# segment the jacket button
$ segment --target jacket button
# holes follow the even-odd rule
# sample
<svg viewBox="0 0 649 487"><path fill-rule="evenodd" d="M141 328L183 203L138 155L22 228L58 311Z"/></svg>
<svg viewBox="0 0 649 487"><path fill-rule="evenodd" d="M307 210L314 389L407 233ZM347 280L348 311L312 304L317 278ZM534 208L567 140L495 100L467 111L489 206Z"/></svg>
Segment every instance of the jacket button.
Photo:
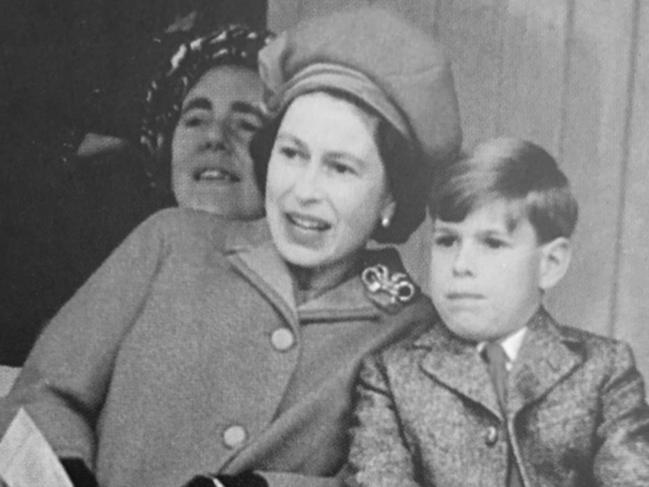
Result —
<svg viewBox="0 0 649 487"><path fill-rule="evenodd" d="M224 430L223 435L223 441L226 447L231 449L239 446L244 443L247 437L247 433L243 426L237 425L233 425Z"/></svg>
<svg viewBox="0 0 649 487"><path fill-rule="evenodd" d="M487 428L485 433L484 438L486 445L491 446L495 445L497 443L499 434L498 435L498 430L495 426L491 426Z"/></svg>
<svg viewBox="0 0 649 487"><path fill-rule="evenodd" d="M295 337L292 331L287 328L278 328L272 332L270 339L272 345L276 350L281 352L289 350L293 346L295 342Z"/></svg>

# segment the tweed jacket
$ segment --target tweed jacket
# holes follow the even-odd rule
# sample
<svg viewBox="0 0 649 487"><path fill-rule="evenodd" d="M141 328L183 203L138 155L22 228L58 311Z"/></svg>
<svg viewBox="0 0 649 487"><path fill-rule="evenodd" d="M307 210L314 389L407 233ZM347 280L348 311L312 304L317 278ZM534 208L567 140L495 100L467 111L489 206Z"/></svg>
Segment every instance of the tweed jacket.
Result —
<svg viewBox="0 0 649 487"><path fill-rule="evenodd" d="M340 486L338 476L347 458L353 386L363 355L403 336L411 327L428 322L434 312L429 300L421 295L394 310L376 304L383 297L368 294L358 275L298 307L288 270L269 239L265 220L251 223L226 222L206 213L172 208L156 214L137 228L53 319L35 345L12 391L0 404L0 432L4 430L19 405L26 408L60 457L81 457L97 475L101 487L179 487L198 473L234 474L255 469L273 486ZM330 325L338 333L306 354L301 339L307 326L324 334ZM291 389L296 371L302 371L297 398ZM306 359L310 367L298 367Z"/></svg>
<svg viewBox="0 0 649 487"><path fill-rule="evenodd" d="M624 486L649 486L649 408L645 400L643 381L636 368L628 345L583 331L558 325L542 308L532 319L517 358L508 376L508 398L505 418L501 413L489 375L475 345L456 338L439 322L421 335L390 347L363 362L358 388L359 402L356 412L359 425L355 428L350 457L356 485L378 487L385 486L490 487L505 486L507 452L505 428L511 438L516 462L520 468L525 486L567 487Z"/></svg>

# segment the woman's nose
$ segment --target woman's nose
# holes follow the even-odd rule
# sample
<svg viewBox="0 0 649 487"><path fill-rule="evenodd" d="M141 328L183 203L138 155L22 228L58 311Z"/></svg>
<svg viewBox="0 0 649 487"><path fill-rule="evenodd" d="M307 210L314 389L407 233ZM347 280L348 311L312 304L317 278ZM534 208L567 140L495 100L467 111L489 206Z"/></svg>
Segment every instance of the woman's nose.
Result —
<svg viewBox="0 0 649 487"><path fill-rule="evenodd" d="M212 150L225 150L227 147L227 143L225 133L226 133L225 120L214 119L207 127L205 131L205 147Z"/></svg>
<svg viewBox="0 0 649 487"><path fill-rule="evenodd" d="M298 200L304 202L318 199L321 195L322 191L320 173L317 164L310 161L301 167L296 173L293 188L293 192Z"/></svg>

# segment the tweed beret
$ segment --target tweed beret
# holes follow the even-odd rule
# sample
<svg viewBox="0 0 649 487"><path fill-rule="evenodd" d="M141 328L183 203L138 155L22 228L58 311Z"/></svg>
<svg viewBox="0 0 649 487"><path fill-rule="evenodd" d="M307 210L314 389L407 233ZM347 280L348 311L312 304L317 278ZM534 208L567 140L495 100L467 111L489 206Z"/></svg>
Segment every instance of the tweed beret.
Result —
<svg viewBox="0 0 649 487"><path fill-rule="evenodd" d="M374 6L365 6L343 9L329 15L308 19L285 32L259 52L260 74L266 86L265 104L271 115L278 113L299 95L324 88L342 90L360 99L374 109L404 135L420 145L431 163L453 157L459 152L462 138L458 105L450 63L438 42L391 10Z"/></svg>

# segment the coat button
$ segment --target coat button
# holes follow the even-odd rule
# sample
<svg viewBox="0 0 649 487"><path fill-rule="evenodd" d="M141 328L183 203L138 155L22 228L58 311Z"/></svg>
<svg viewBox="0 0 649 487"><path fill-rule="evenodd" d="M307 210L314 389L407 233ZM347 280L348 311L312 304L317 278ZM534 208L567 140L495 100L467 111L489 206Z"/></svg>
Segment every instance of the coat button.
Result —
<svg viewBox="0 0 649 487"><path fill-rule="evenodd" d="M233 425L224 430L223 435L223 441L226 447L231 449L239 446L244 443L247 437L247 433L243 426L237 425Z"/></svg>
<svg viewBox="0 0 649 487"><path fill-rule="evenodd" d="M290 349L294 345L295 341L295 337L292 331L287 328L278 328L272 332L270 339L273 347L277 350L282 352Z"/></svg>
<svg viewBox="0 0 649 487"><path fill-rule="evenodd" d="M498 429L494 426L489 426L486 430L484 437L484 438L486 445L491 446L495 445L497 443L499 434L498 433Z"/></svg>

